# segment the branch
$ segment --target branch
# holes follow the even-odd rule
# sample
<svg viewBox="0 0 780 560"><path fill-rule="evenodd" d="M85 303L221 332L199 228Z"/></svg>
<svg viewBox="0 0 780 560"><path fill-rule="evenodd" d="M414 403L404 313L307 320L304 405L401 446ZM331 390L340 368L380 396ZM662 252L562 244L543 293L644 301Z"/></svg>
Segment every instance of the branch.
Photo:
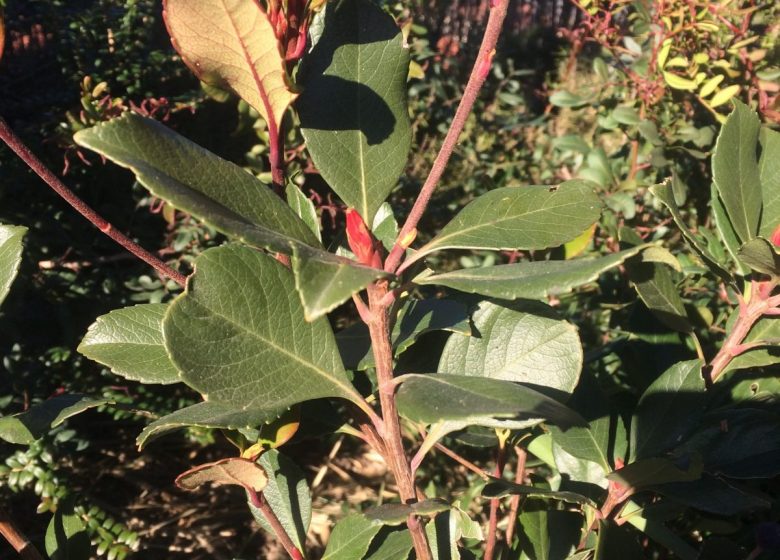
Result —
<svg viewBox="0 0 780 560"><path fill-rule="evenodd" d="M405 251L402 240L406 239L417 226L425 211L447 165L474 104L480 89L488 75L491 62L507 11L509 0L490 0L491 10L477 58L452 122L427 178L414 204L406 221L400 231L392 249L385 262L385 272L396 272Z"/></svg>
<svg viewBox="0 0 780 560"><path fill-rule="evenodd" d="M276 537L293 560L304 560L304 556L292 541L279 520L263 496L252 489L253 488L245 487L250 498L252 505L258 509L271 527Z"/></svg>
<svg viewBox="0 0 780 560"><path fill-rule="evenodd" d="M101 231L131 253L151 266L160 274L170 278L182 287L186 286L186 276L173 269L156 256L143 248L128 237L116 230L113 226L78 197L51 172L40 159L35 156L17 135L13 132L4 119L0 116L0 139L63 199Z"/></svg>
<svg viewBox="0 0 780 560"><path fill-rule="evenodd" d="M8 514L4 509L0 509L0 533L17 553L22 560L44 560L40 553L28 538L17 528Z"/></svg>
<svg viewBox="0 0 780 560"><path fill-rule="evenodd" d="M507 546L511 548L515 529L517 524L517 519L519 511L521 498L520 493L512 496L510 503L510 510L508 518L509 523L506 530L505 539ZM517 456L517 463L514 482L521 486L525 477L525 469L527 457L527 452L519 446L515 446L515 452Z"/></svg>

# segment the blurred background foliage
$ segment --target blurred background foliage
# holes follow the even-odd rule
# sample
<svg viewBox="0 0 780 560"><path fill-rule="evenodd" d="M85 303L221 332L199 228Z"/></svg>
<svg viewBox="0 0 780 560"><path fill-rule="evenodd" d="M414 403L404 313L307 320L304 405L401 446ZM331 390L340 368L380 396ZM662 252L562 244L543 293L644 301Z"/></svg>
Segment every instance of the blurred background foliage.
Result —
<svg viewBox="0 0 780 560"><path fill-rule="evenodd" d="M565 257L615 250L620 227L629 226L645 239L680 244L679 235L647 188L671 175L686 218L719 254L727 254L711 231L709 154L732 97L753 105L767 125L780 122L778 37L780 5L770 0L696 1L517 0L512 6L495 64L420 231L431 235L471 198L489 189L512 184L551 184L578 176L598 183L607 207L599 226L554 252ZM21 274L0 313L0 413L10 415L63 390L109 397L119 405L85 413L27 448L0 443L0 499L36 540L41 540L49 517L36 514L68 505L87 521L98 554L121 559L140 546L146 558L237 557L263 540L243 516L240 493L221 492L199 501L181 497L171 480L195 460L219 455L226 442L216 434L192 430L137 453L133 439L150 417L165 414L198 400L186 387L147 386L125 382L80 357L74 350L94 317L134 302L166 301L178 288L155 277L70 210L5 150L0 150L0 222L29 226ZM160 119L202 145L268 179L264 123L245 104L221 92L201 88L172 50L156 0L5 0L5 55L0 63L0 113L68 184L113 224L184 271L197 253L222 241L216 233L148 195L134 183L132 175L78 150L71 140L73 132L131 109ZM408 95L415 140L406 172L390 202L401 218L424 180L455 109L478 44L487 3L479 0L390 0L383 3L404 30L412 52ZM658 321L636 297L621 270L603 275L597 284L551 302L579 327L586 348L586 365L616 404L633 402L666 366L693 353L690 340ZM683 254L677 254L680 272L674 274L706 354L711 355L723 332L728 303L736 303ZM287 156L289 175L318 207L327 242L337 242L343 228L343 208L313 168L297 132L289 132ZM317 471L338 439L307 440L304 429L288 449ZM716 524L714 517L708 524L680 523L682 535L704 530L731 534L750 549L753 523ZM437 262L438 267L475 266L550 255L463 253L456 262ZM433 482L465 492L471 483L465 475L442 476L434 461L428 469ZM338 489L320 491L319 509L338 512ZM354 319L348 308L333 318L342 327ZM208 514L215 507L228 513L219 520Z"/></svg>

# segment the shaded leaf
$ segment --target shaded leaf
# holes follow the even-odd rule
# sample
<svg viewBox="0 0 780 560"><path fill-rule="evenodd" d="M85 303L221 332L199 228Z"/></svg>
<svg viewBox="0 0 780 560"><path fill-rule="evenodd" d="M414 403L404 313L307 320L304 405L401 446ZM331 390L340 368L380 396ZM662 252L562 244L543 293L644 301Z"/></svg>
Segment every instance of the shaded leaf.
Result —
<svg viewBox="0 0 780 560"><path fill-rule="evenodd" d="M549 499L587 506L598 509L597 504L589 498L580 494L574 492L564 491L554 491L532 486L518 484L508 481L491 477L489 483L482 489L482 496L490 498L501 498L510 495L520 495L534 498Z"/></svg>
<svg viewBox="0 0 780 560"><path fill-rule="evenodd" d="M409 49L405 47L401 32L392 17L370 0L339 0L329 2L325 10L323 32L304 61L298 78L305 90L296 104L300 117L302 132L312 159L325 180L349 207L355 208L366 223L372 224L374 214L395 186L406 162L411 143L411 134L406 97L406 80L409 64Z"/></svg>
<svg viewBox="0 0 780 560"><path fill-rule="evenodd" d="M78 349L81 354L110 368L112 372L124 378L147 383L167 384L181 382L178 372L164 348L162 321L168 304L143 304L112 311L98 318L89 328Z"/></svg>
<svg viewBox="0 0 780 560"><path fill-rule="evenodd" d="M752 344L765 342L767 346L759 346L748 350L734 357L724 369L724 373L736 370L769 366L780 362L780 349L777 345L777 341L780 340L780 318L774 317L763 317L755 323L743 341L743 344ZM739 310L735 309L733 313L734 317L739 314Z"/></svg>
<svg viewBox="0 0 780 560"><path fill-rule="evenodd" d="M414 261L430 253L444 249L541 249L557 246L576 237L595 222L600 214L601 204L594 191L595 184L581 180L571 180L556 186L523 186L498 188L483 194L471 202L448 223L435 238L418 250L410 259Z"/></svg>
<svg viewBox="0 0 780 560"><path fill-rule="evenodd" d="M69 394L54 397L33 406L25 412L0 418L0 438L11 443L27 445L45 435L51 429L56 427L69 418L89 409L111 403L111 399L90 397L80 394Z"/></svg>
<svg viewBox="0 0 780 560"><path fill-rule="evenodd" d="M446 511L450 509L450 504L443 500L438 498L433 498L420 501L413 504L395 503L388 503L373 507L364 512L365 517L369 519L380 523L384 525L399 525L406 522L407 517L413 514L422 516L431 517L438 513Z"/></svg>
<svg viewBox="0 0 780 560"><path fill-rule="evenodd" d="M768 241L761 237L756 237L741 246L738 253L739 259L755 271L771 276L776 276L780 275L780 256L773 245Z"/></svg>
<svg viewBox="0 0 780 560"><path fill-rule="evenodd" d="M126 113L120 117L76 133L73 139L80 145L100 153L116 163L133 171L139 182L155 195L167 201L180 210L190 213L219 230L246 242L289 254L292 244L318 246L318 240L303 220L268 187L240 167L217 156L153 120L133 113Z"/></svg>
<svg viewBox="0 0 780 560"><path fill-rule="evenodd" d="M259 3L236 0L164 0L164 18L174 46L193 73L206 83L220 88L232 90L258 111L271 127L278 129L285 111L296 96L290 90L283 57L271 23L266 12Z"/></svg>
<svg viewBox="0 0 780 560"><path fill-rule="evenodd" d="M626 259L639 253L647 246L639 246L602 257L559 261L535 261L459 270L416 278L415 283L426 285L442 285L464 292L480 294L485 296L511 300L520 298L529 299L538 299L566 293L578 286L597 280L600 274L623 263Z"/></svg>
<svg viewBox="0 0 780 560"><path fill-rule="evenodd" d="M762 192L762 199L763 203L761 219L760 235L769 238L780 223L780 132L772 130L767 127L762 127L759 136L761 147L761 153L759 161L759 173Z"/></svg>
<svg viewBox="0 0 780 560"><path fill-rule="evenodd" d="M0 225L0 304L4 300L8 293L11 285L19 269L23 245L22 242L27 229L20 226L14 226Z"/></svg>
<svg viewBox="0 0 780 560"><path fill-rule="evenodd" d="M678 482L654 486L652 490L661 494L675 501L702 511L711 513L721 516L731 516L761 509L769 508L771 504L769 497L740 488L714 476L705 475L699 480L688 482Z"/></svg>
<svg viewBox="0 0 780 560"><path fill-rule="evenodd" d="M68 504L61 504L52 516L47 528L45 536L45 549L50 560L88 560L91 551L90 538L86 524L73 510Z"/></svg>
<svg viewBox="0 0 780 560"><path fill-rule="evenodd" d="M362 514L352 513L338 522L335 526L328 541L322 560L362 560L372 541L382 527L381 523L369 519Z"/></svg>
<svg viewBox="0 0 780 560"><path fill-rule="evenodd" d="M176 479L177 486L186 490L194 490L205 484L210 483L220 485L238 485L255 492L262 492L268 482L268 477L264 469L251 460L237 457L232 457L209 463L199 465L179 475Z"/></svg>
<svg viewBox="0 0 780 560"><path fill-rule="evenodd" d="M381 543L364 558L364 560L406 560L413 546L413 542L408 529L403 529L390 532L382 539ZM373 544L376 545L376 541L383 535L380 534Z"/></svg>
<svg viewBox="0 0 780 560"><path fill-rule="evenodd" d="M722 127L714 148L712 159L712 167L713 179L730 221L740 239L745 242L757 235L762 206L762 195L757 155L757 146L760 122L756 113L740 102L735 100L733 110Z"/></svg>
<svg viewBox="0 0 780 560"><path fill-rule="evenodd" d="M697 560L698 556L698 551L694 548L660 521L649 518L635 502L629 500L621 513L623 519L640 531L658 543L664 546L674 553L675 557L681 560Z"/></svg>
<svg viewBox="0 0 780 560"><path fill-rule="evenodd" d="M368 407L346 377L330 326L324 317L310 323L302 323L304 312L295 289L292 272L273 258L242 246L229 245L204 251L195 261L195 272L189 279L186 291L171 304L163 323L165 345L184 382L204 395L209 400L231 405L237 409L277 409L308 400L327 397L338 397L350 400L364 409Z"/></svg>
<svg viewBox="0 0 780 560"><path fill-rule="evenodd" d="M639 490L665 483L695 481L702 477L703 463L701 456L695 454L693 457L679 458L675 460L668 458L657 458L644 459L631 463L626 466L607 475L608 479L633 489Z"/></svg>

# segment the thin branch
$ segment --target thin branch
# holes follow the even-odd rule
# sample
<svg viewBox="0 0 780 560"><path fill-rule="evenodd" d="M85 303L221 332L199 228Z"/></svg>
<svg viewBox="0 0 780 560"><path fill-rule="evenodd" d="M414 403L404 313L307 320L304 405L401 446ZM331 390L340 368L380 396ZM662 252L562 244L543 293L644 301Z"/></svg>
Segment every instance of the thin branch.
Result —
<svg viewBox="0 0 780 560"><path fill-rule="evenodd" d="M396 272L405 251L402 241L416 228L425 211L451 156L481 88L489 73L490 65L506 14L509 0L490 0L491 6L490 13L477 58L452 122L427 178L419 193L407 219L400 231L393 247L385 262L385 271Z"/></svg>
<svg viewBox="0 0 780 560"><path fill-rule="evenodd" d="M260 511L265 519L271 527L276 537L293 560L304 560L305 558L302 552L298 549L289 536L274 512L263 496L252 489L247 487L246 489L251 501L252 505Z"/></svg>
<svg viewBox="0 0 780 560"><path fill-rule="evenodd" d="M498 510L500 503L500 498L492 498L490 501L489 525L486 546L483 560L493 560L495 554L497 541ZM499 438L499 445L496 456L496 464L494 474L495 478L502 478L506 460L506 440Z"/></svg>
<svg viewBox="0 0 780 560"><path fill-rule="evenodd" d="M520 494L512 495L510 502L509 521L506 532L505 539L507 546L511 547L515 529L517 525L517 520L522 496ZM517 456L517 462L514 483L522 485L525 477L525 469L527 458L527 452L521 446L515 446L514 449Z"/></svg>
<svg viewBox="0 0 780 560"><path fill-rule="evenodd" d="M96 212L77 196L50 171L41 160L36 157L23 142L11 129L4 119L0 116L0 139L26 163L44 182L77 211L101 231L131 253L151 266L160 274L170 278L182 287L186 286L186 276L173 269L156 256L151 253L114 228L111 224Z"/></svg>
<svg viewBox="0 0 780 560"><path fill-rule="evenodd" d="M440 443L436 443L434 447L441 452L454 460L469 470L470 470L482 478L485 479L489 478L489 474L475 464Z"/></svg>
<svg viewBox="0 0 780 560"><path fill-rule="evenodd" d="M40 553L32 543L16 526L8 514L4 509L0 509L0 533L17 553L22 560L44 560Z"/></svg>

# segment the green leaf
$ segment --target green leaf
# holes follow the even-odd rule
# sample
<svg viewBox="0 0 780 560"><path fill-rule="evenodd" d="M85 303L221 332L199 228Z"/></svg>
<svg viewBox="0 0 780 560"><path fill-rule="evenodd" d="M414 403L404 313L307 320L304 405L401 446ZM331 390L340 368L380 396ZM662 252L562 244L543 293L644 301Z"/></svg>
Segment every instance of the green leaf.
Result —
<svg viewBox="0 0 780 560"><path fill-rule="evenodd" d="M288 182L285 192L288 204L293 210L311 230L314 234L317 240L321 242L321 237L320 222L313 201L306 196L296 184L292 182Z"/></svg>
<svg viewBox="0 0 780 560"><path fill-rule="evenodd" d="M439 362L439 371L449 373L527 383L537 387L552 389L565 394L571 393L577 384L583 360L582 349L576 327L566 321L560 319L553 309L540 302L519 302L510 306L503 306L483 300L473 314L473 327L480 336L469 337L454 333L447 341Z"/></svg>
<svg viewBox="0 0 780 560"><path fill-rule="evenodd" d="M329 538L322 560L362 560L372 541L382 527L381 523L368 519L363 514L352 513L336 524Z"/></svg>
<svg viewBox="0 0 780 560"><path fill-rule="evenodd" d="M392 250L399 232L399 228L392 208L389 203L384 202L379 208L375 216L371 229L374 235L382 244L388 252Z"/></svg>
<svg viewBox="0 0 780 560"><path fill-rule="evenodd" d="M292 266L295 278L295 287L300 297L303 306L305 319L309 322L321 317L347 300L354 294L360 291L377 279L391 276L380 269L365 266L346 258L333 256L339 261L321 260L311 256L301 256L295 247L293 253Z"/></svg>
<svg viewBox="0 0 780 560"><path fill-rule="evenodd" d="M441 512L447 511L452 507L449 503L442 499L438 498L432 498L417 502L413 504L395 503L388 503L373 507L364 512L365 517L385 525L399 525L405 522L408 516L413 514L428 517L432 517Z"/></svg>
<svg viewBox="0 0 780 560"><path fill-rule="evenodd" d="M772 317L765 317L758 320L753 326L743 341L743 344L752 344L765 342L766 346L750 349L734 357L724 369L724 373L731 371L750 368L766 367L780 362L780 350L777 346L777 342L780 338L780 318ZM738 314L740 310L734 310L734 316Z"/></svg>
<svg viewBox="0 0 780 560"><path fill-rule="evenodd" d="M8 293L11 285L19 269L23 245L22 242L27 229L19 226L14 226L0 225L0 304L4 300Z"/></svg>
<svg viewBox="0 0 780 560"><path fill-rule="evenodd" d="M471 329L467 307L459 302L443 299L428 299L420 300L409 298L404 303L394 323L391 339L394 356L398 356L409 348L423 334L438 330L454 332L467 336L471 336ZM360 322L336 334L336 338L343 361L348 369L364 370L375 366L368 329L364 323Z"/></svg>
<svg viewBox="0 0 780 560"><path fill-rule="evenodd" d="M780 255L772 243L761 237L757 237L744 244L740 248L738 254L741 261L757 272L771 276L776 276L780 275Z"/></svg>
<svg viewBox="0 0 780 560"><path fill-rule="evenodd" d="M302 132L312 159L326 181L348 206L355 208L367 224L372 224L375 213L395 186L406 163L411 143L411 132L406 99L406 81L409 64L409 49L405 47L402 35L393 18L370 0L340 0L329 2L325 11L323 33L305 59L298 78L304 90L296 105L300 116Z"/></svg>
<svg viewBox="0 0 780 560"><path fill-rule="evenodd" d="M588 103L588 100L578 95L565 90L560 90L552 93L549 98L549 101L552 105L560 107L579 107Z"/></svg>
<svg viewBox="0 0 780 560"><path fill-rule="evenodd" d="M61 504L52 517L45 534L45 549L50 560L87 560L90 556L90 538L86 528L86 524L78 514L74 513L73 508L66 504Z"/></svg>
<svg viewBox="0 0 780 560"><path fill-rule="evenodd" d="M535 250L557 246L578 236L600 217L601 204L594 191L595 184L581 180L571 180L556 186L523 186L498 188L483 194L471 202L446 225L436 237L417 251L407 262L415 261L430 253L445 249L516 249Z"/></svg>
<svg viewBox="0 0 780 560"><path fill-rule="evenodd" d="M739 487L714 476L705 475L700 480L670 483L655 486L651 489L676 502L719 516L726 517L738 515L748 512L763 509L768 509L772 503L769 496L759 494Z"/></svg>
<svg viewBox="0 0 780 560"><path fill-rule="evenodd" d="M98 152L114 162L133 171L139 182L155 195L169 202L174 206L199 218L223 232L246 242L289 254L291 245L300 244L316 247L320 243L303 220L268 187L240 167L217 156L153 120L129 112L116 119L76 133L74 139L80 145Z"/></svg>
<svg viewBox="0 0 780 560"><path fill-rule="evenodd" d="M621 106L616 108L611 112L612 117L619 123L630 126L638 125L642 120L637 112L633 107Z"/></svg>
<svg viewBox="0 0 780 560"><path fill-rule="evenodd" d="M721 241L732 258L734 262L738 274L744 276L750 273L750 268L742 262L738 257L738 250L741 244L733 227L729 220L723 203L718 194L714 182L711 186L711 207L713 220Z"/></svg>
<svg viewBox="0 0 780 560"><path fill-rule="evenodd" d="M780 224L780 132L772 130L767 127L762 127L759 136L761 147L761 155L759 161L759 172L762 191L763 206L761 220L760 234L765 237L770 238L773 232Z"/></svg>
<svg viewBox="0 0 780 560"><path fill-rule="evenodd" d="M391 532L384 537L379 545L364 558L364 560L406 560L413 546L412 539L408 529L404 529ZM382 537L382 533L373 541L376 546L378 539Z"/></svg>
<svg viewBox="0 0 780 560"><path fill-rule="evenodd" d="M170 384L180 382L178 372L164 348L162 321L168 304L143 304L112 311L100 317L89 328L78 349L81 354L110 368L113 373L127 379L148 383Z"/></svg>
<svg viewBox="0 0 780 560"><path fill-rule="evenodd" d="M762 194L757 155L757 146L760 124L757 114L742 103L734 100L734 109L723 126L716 142L712 158L712 166L713 180L732 224L739 237L744 243L757 235L762 206Z"/></svg>
<svg viewBox="0 0 780 560"><path fill-rule="evenodd" d="M674 553L675 557L681 560L697 560L699 557L697 550L691 546L683 539L667 527L660 521L649 518L635 502L628 500L620 516L638 530L642 532L655 541L664 546Z"/></svg>
<svg viewBox="0 0 780 560"><path fill-rule="evenodd" d="M51 429L56 427L69 418L89 409L113 402L109 399L101 398L94 398L78 394L69 394L54 397L33 406L25 412L0 418L0 438L11 443L26 445L31 443L43 436Z"/></svg>
<svg viewBox="0 0 780 560"><path fill-rule="evenodd" d="M260 425L274 421L286 411L287 407L242 410L230 404L208 401L189 406L162 417L148 425L137 438L137 443L140 449L154 439L171 431L188 427L195 427L229 429L252 429Z"/></svg>
<svg viewBox="0 0 780 560"><path fill-rule="evenodd" d="M545 419L561 426L583 425L584 421L579 415L550 397L523 385L501 380L462 375L440 374L407 374L396 378L400 386L396 398L400 414L414 422L434 423L444 420L459 420L479 422L483 418Z"/></svg>
<svg viewBox="0 0 780 560"><path fill-rule="evenodd" d="M631 422L631 447L634 460L655 456L677 445L694 430L703 413L705 405L705 383L701 372L702 364L701 360L690 360L674 364L658 377L644 392L638 403Z"/></svg>
<svg viewBox="0 0 780 560"><path fill-rule="evenodd" d="M569 292L578 286L597 280L600 274L623 263L628 258L634 256L648 246L642 245L630 249L598 258L588 258L560 261L528 261L512 264L472 268L415 278L416 284L429 285L441 285L464 292L473 293L496 298L512 300L521 298L528 299L540 299Z"/></svg>
<svg viewBox="0 0 780 560"><path fill-rule="evenodd" d="M311 494L304 474L293 461L273 448L265 452L261 455L257 462L269 476L268 484L263 491L263 496L293 542L300 550L304 550L306 536L311 520L312 511ZM250 503L250 509L256 521L267 531L273 535L273 531L263 515Z"/></svg>
<svg viewBox="0 0 780 560"><path fill-rule="evenodd" d="M659 199L668 209L675 223L680 230L684 238L693 251L696 252L710 270L728 283L733 283L733 277L712 254L704 243L692 232L691 232L682 216L678 205L675 199L673 184L672 180L668 180L663 183L655 185L650 188L651 193Z"/></svg>
<svg viewBox="0 0 780 560"><path fill-rule="evenodd" d="M688 320L686 310L670 271L665 265L652 262L644 262L641 255L626 260L626 271L639 296L644 303L657 318L669 328L683 332L690 332L692 328ZM628 245L638 245L641 239L631 230L625 227L620 230L621 241L626 241Z"/></svg>
<svg viewBox="0 0 780 560"><path fill-rule="evenodd" d="M346 377L331 328L324 317L310 323L303 322L304 312L295 289L292 272L272 257L238 245L229 245L204 251L195 261L195 273L189 278L186 291L171 304L163 322L165 345L184 382L204 395L204 399L223 403L242 410L258 409L275 410L308 400L329 397L346 398L365 410L368 406Z"/></svg>
<svg viewBox="0 0 780 560"><path fill-rule="evenodd" d="M278 129L286 109L296 96L290 89L284 59L266 10L258 2L225 2L221 0L165 0L163 15L174 46L193 73L206 83L224 89L231 89L258 111L269 124L269 128Z"/></svg>
<svg viewBox="0 0 780 560"><path fill-rule="evenodd" d="M654 458L644 459L631 463L626 466L607 475L608 479L639 491L652 486L674 482L684 482L697 480L702 476L703 462L700 455L695 455L691 458L679 459L675 461L668 458Z"/></svg>
<svg viewBox="0 0 780 560"><path fill-rule="evenodd" d="M599 509L597 505L594 501L587 497L577 493L568 491L554 491L532 486L518 484L508 481L491 477L489 483L482 489L482 496L489 498L501 498L510 495L520 495L532 498L550 499L580 505L586 505L595 509Z"/></svg>

